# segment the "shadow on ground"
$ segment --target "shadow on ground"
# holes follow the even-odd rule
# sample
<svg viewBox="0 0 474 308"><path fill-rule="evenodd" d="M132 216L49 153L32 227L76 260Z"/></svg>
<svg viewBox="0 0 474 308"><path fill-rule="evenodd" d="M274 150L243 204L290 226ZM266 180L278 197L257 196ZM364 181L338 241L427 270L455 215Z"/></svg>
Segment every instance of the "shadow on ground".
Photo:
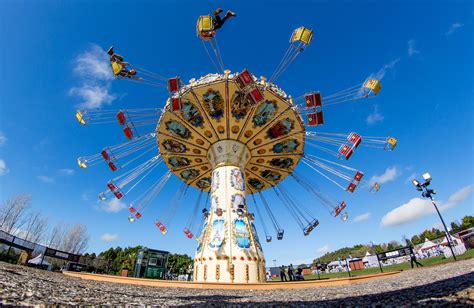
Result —
<svg viewBox="0 0 474 308"><path fill-rule="evenodd" d="M183 307L191 306L196 307L207 305L218 306L230 306L234 307L245 306L338 306L384 306L417 305L440 306L474 306L474 291L466 289L474 286L474 273L467 274L419 286L393 291L367 295L343 297L339 299L323 300L316 299L309 301L293 301L290 296L287 300L275 301L242 301L246 296L221 296L217 295L201 296L194 296L178 297L184 301L188 301ZM466 293L462 298L453 295L464 290Z"/></svg>

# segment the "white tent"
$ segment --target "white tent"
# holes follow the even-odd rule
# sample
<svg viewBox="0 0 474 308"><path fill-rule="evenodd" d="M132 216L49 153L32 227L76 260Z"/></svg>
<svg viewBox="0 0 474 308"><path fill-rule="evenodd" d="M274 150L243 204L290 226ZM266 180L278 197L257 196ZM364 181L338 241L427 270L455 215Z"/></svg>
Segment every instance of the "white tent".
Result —
<svg viewBox="0 0 474 308"><path fill-rule="evenodd" d="M368 267L374 267L378 266L378 260L376 255L372 255L367 251L365 256L362 259L363 263L368 265L366 266Z"/></svg>
<svg viewBox="0 0 474 308"><path fill-rule="evenodd" d="M43 258L43 254L41 254L36 257L28 261L29 264L40 265L44 265L49 266L51 265L47 260Z"/></svg>
<svg viewBox="0 0 474 308"><path fill-rule="evenodd" d="M329 263L326 265L329 267L336 267L340 265L340 262L338 261L333 261Z"/></svg>
<svg viewBox="0 0 474 308"><path fill-rule="evenodd" d="M456 237L452 236L451 235L452 244L455 245L459 245L460 243L460 242ZM446 246L448 245L447 236L445 236L443 240L440 244L442 245L446 245Z"/></svg>
<svg viewBox="0 0 474 308"><path fill-rule="evenodd" d="M425 241L421 247L418 249L421 251L423 251L431 249L437 247L438 245L431 241L427 239L425 239Z"/></svg>

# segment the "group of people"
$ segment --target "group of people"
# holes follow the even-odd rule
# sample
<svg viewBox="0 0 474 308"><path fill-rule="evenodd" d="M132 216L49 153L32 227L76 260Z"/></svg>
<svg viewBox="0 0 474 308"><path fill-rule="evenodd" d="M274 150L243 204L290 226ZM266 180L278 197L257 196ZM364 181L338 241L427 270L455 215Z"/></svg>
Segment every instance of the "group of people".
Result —
<svg viewBox="0 0 474 308"><path fill-rule="evenodd" d="M292 264L288 265L290 266L283 266L285 265L280 266L280 278L282 282L285 281L297 281L304 280L304 277L302 273L303 269L301 267L297 267L296 272Z"/></svg>

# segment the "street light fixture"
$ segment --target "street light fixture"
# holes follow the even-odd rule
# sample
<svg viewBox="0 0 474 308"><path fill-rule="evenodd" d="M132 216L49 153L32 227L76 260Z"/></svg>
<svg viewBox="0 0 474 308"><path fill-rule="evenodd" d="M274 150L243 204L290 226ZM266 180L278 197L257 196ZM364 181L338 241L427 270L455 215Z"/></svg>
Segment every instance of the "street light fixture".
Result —
<svg viewBox="0 0 474 308"><path fill-rule="evenodd" d="M446 234L448 245L455 261L457 260L452 247L452 241L450 233L449 233L445 223L435 202L434 201L433 195L436 194L436 191L427 187L430 185L432 179L431 175L427 172L425 172L422 176L425 181L424 183L421 183L415 179L412 180L412 182L416 188L417 190L422 192L422 197L430 199L437 212L440 219L443 225Z"/></svg>

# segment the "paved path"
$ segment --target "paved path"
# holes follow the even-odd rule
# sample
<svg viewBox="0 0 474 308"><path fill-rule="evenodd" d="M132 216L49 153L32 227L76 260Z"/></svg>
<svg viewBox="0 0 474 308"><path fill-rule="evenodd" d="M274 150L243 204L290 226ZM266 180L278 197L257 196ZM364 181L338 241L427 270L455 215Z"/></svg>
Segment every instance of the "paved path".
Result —
<svg viewBox="0 0 474 308"><path fill-rule="evenodd" d="M418 305L455 306L474 306L474 259L407 271L392 277L362 282L350 285L321 287L306 289L259 291L210 290L162 288L99 282L70 277L57 273L52 273L0 262L0 304L29 305L40 304L59 305L75 305L79 304L98 305L138 305L177 306L184 305L202 306L208 304L215 306L232 305L233 307L258 305L263 306L288 305L301 307L306 306L365 306L369 305L382 306Z"/></svg>

